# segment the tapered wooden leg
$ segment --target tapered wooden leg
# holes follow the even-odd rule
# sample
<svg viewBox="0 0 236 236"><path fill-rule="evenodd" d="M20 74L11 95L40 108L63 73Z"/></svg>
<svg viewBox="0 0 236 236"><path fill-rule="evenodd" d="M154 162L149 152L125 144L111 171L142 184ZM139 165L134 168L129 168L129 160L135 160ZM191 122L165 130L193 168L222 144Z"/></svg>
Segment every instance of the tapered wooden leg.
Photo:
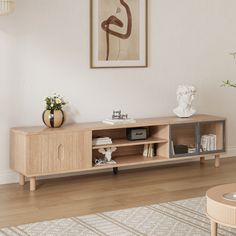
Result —
<svg viewBox="0 0 236 236"><path fill-rule="evenodd" d="M220 165L220 155L215 155L215 166L217 169Z"/></svg>
<svg viewBox="0 0 236 236"><path fill-rule="evenodd" d="M217 223L211 220L211 236L217 236Z"/></svg>
<svg viewBox="0 0 236 236"><path fill-rule="evenodd" d="M35 177L31 177L30 180L30 191L35 191L36 189L36 178Z"/></svg>
<svg viewBox="0 0 236 236"><path fill-rule="evenodd" d="M25 186L25 176L21 174L19 174L19 185L23 186L24 184Z"/></svg>
<svg viewBox="0 0 236 236"><path fill-rule="evenodd" d="M200 164L204 164L205 160L205 157L203 156L201 157L200 158Z"/></svg>

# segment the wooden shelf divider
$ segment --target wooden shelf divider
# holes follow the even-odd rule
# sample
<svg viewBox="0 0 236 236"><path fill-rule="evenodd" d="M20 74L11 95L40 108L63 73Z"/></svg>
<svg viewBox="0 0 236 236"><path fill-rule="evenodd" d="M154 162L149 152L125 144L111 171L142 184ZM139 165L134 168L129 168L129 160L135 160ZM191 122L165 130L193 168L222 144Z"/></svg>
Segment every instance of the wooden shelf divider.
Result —
<svg viewBox="0 0 236 236"><path fill-rule="evenodd" d="M130 155L128 156L124 156L114 157L113 160L116 161L117 164L111 165L110 164L97 166L93 165L93 168L104 168L119 167L128 166L139 165L155 163L160 162L166 161L170 158L160 156L150 157L145 157L141 155Z"/></svg>
<svg viewBox="0 0 236 236"><path fill-rule="evenodd" d="M165 139L149 138L145 140L131 141L130 141L126 139L114 139L112 144L102 145L95 145L91 148L95 150L98 149L102 148L117 147L136 146L138 145L151 144L166 143L169 141Z"/></svg>

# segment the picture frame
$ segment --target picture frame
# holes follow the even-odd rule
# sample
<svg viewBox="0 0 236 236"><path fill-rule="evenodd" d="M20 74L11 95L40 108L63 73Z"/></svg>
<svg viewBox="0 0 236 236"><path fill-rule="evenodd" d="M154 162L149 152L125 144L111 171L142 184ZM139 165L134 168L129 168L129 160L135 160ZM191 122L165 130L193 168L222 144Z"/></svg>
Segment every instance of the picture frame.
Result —
<svg viewBox="0 0 236 236"><path fill-rule="evenodd" d="M144 67L148 67L148 0L90 0L90 68L121 68Z"/></svg>

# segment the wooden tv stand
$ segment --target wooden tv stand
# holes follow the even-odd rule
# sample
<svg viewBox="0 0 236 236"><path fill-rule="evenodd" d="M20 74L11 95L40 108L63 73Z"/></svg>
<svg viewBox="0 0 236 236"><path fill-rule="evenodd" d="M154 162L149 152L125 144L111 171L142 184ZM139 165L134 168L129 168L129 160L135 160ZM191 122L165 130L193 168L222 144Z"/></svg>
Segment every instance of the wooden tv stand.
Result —
<svg viewBox="0 0 236 236"><path fill-rule="evenodd" d="M189 118L166 117L160 118L137 119L137 123L121 125L113 125L103 124L102 122L73 124L56 129L52 129L43 127L34 127L12 128L10 132L10 167L19 173L19 181L20 185L25 185L25 177L30 178L30 191L36 190L36 178L40 176L45 176L59 174L101 169L112 168L116 175L118 167L137 166L141 166L154 163L165 162L176 160L190 159L194 157L199 157L202 163L207 155L215 155L215 167L219 167L219 163L220 153L225 152L225 118L207 115L196 115ZM97 150L102 147L117 147L117 151L113 152L113 159L118 164L114 165L94 166L94 159L103 156ZM134 127L147 127L149 130L149 136L147 140L133 141L126 140L126 129ZM207 134L216 134L216 149L212 151L202 151L200 146L201 140L201 136ZM96 146L92 146L92 139L99 136L110 136L114 142L110 145ZM143 152L144 144L155 144L156 148L156 156L151 158L147 157L143 157ZM194 153L188 153L175 155L173 146L182 144L194 148Z"/></svg>

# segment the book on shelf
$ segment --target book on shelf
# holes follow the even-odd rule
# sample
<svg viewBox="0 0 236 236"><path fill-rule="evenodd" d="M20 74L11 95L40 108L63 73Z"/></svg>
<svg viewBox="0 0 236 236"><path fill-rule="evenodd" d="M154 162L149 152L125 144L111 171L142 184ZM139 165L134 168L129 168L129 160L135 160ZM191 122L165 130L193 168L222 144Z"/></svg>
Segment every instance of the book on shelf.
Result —
<svg viewBox="0 0 236 236"><path fill-rule="evenodd" d="M100 137L96 138L93 138L92 143L94 145L103 145L112 144L112 139L109 137Z"/></svg>
<svg viewBox="0 0 236 236"><path fill-rule="evenodd" d="M203 152L208 151L212 151L216 150L216 135L214 134L210 134L206 135L202 135L201 138L201 151Z"/></svg>
<svg viewBox="0 0 236 236"><path fill-rule="evenodd" d="M144 145L143 156L146 157L155 157L156 155L156 144L146 144Z"/></svg>
<svg viewBox="0 0 236 236"><path fill-rule="evenodd" d="M175 155L174 143L175 142L171 141L171 151L172 155Z"/></svg>
<svg viewBox="0 0 236 236"><path fill-rule="evenodd" d="M102 121L102 122L106 124L114 125L125 124L129 124L136 123L136 120L131 118L125 119L110 119L108 118Z"/></svg>

